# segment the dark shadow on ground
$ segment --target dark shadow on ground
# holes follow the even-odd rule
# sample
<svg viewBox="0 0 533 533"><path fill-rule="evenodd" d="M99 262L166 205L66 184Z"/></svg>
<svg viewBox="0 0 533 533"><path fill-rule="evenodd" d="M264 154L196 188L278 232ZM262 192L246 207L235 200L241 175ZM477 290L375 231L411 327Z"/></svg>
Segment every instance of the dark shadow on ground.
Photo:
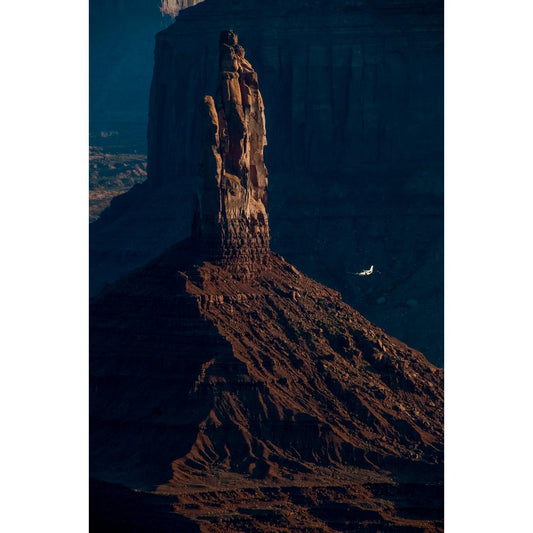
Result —
<svg viewBox="0 0 533 533"><path fill-rule="evenodd" d="M89 491L90 503L89 513L90 533L171 533L188 533L199 532L200 528L193 522L185 517L175 513L172 508L173 498L168 496L158 495L134 491L121 485L104 482L91 478Z"/></svg>

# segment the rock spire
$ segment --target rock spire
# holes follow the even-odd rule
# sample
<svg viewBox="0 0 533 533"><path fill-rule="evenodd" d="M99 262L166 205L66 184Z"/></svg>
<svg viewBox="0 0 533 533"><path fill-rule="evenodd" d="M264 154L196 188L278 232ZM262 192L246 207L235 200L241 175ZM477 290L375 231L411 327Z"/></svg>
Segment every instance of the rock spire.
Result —
<svg viewBox="0 0 533 533"><path fill-rule="evenodd" d="M266 133L263 101L258 86L258 78L250 63L245 58L245 52L234 31L224 31L219 38L220 53L218 86L215 98L205 95L203 103L203 120L204 124L200 189L197 194L193 227L193 238L210 253L227 264L238 260L240 270L250 270L253 265L264 262L269 250L269 231L267 209L267 194L268 174L263 158L263 149L266 144Z"/></svg>

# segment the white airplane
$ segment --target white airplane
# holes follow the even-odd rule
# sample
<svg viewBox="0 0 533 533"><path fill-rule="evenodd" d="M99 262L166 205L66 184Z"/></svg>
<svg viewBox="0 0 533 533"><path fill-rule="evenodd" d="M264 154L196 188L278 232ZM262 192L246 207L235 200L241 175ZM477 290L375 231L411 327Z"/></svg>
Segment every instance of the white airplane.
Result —
<svg viewBox="0 0 533 533"><path fill-rule="evenodd" d="M360 276L367 276L372 274L373 272L374 267L372 264L371 267L369 269L361 271L362 272L357 273L347 272L350 274Z"/></svg>

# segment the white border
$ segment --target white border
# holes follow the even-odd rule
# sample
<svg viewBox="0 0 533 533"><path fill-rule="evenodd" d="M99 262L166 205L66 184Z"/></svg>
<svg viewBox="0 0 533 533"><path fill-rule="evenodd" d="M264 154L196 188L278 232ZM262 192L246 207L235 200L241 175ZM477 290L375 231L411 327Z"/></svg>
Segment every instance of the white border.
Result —
<svg viewBox="0 0 533 533"><path fill-rule="evenodd" d="M445 406L446 414L445 442L446 454L446 533L473 531L487 532L526 531L532 526L528 516L531 494L533 440L531 429L532 352L528 337L531 319L533 262L531 206L533 98L532 69L531 4L526 2L454 1L446 2L446 133L446 254L445 366L446 384Z"/></svg>
<svg viewBox="0 0 533 533"><path fill-rule="evenodd" d="M1 7L0 20L1 79L0 83L1 151L1 289L2 316L0 385L1 427L0 445L2 494L1 530L9 533L38 531L65 532L88 532L88 405L87 324L88 236L87 165L88 141L88 3L62 0L53 2L4 2Z"/></svg>
<svg viewBox="0 0 533 533"><path fill-rule="evenodd" d="M2 310L0 393L2 432L0 449L3 495L1 530L12 532L44 531L87 531L87 274L88 270L87 203L88 60L87 3L64 1L3 4L0 18L2 147L1 216L2 270L0 275ZM527 1L502 2L449 0L446 7L446 533L469 531L527 531L532 472L531 452L532 354L528 337L532 313L531 192L533 139L531 35L532 9Z"/></svg>

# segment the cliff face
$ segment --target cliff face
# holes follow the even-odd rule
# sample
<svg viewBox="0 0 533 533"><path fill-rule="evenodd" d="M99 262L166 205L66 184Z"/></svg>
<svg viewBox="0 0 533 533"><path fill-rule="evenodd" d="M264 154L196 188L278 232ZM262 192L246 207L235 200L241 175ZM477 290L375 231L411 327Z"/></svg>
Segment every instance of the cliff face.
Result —
<svg viewBox="0 0 533 533"><path fill-rule="evenodd" d="M146 130L148 122L147 110L153 67L154 37L156 33L168 27L181 11L197 4L203 0L90 0L89 4L90 118L90 145L104 147L108 152L131 153L136 149L138 153L146 155Z"/></svg>
<svg viewBox="0 0 533 533"><path fill-rule="evenodd" d="M116 209L91 229L92 285L94 290L147 260L189 232L203 132L200 95L210 94L217 85L218 52L206 43L216 42L220 31L229 28L236 30L261 81L261 92L268 110L269 144L264 150L271 178L270 195L271 246L309 275L341 291L348 301L386 329L428 354L432 361L442 364L443 254L443 29L442 4L417 1L405 2L227 2L208 0L180 13L173 25L157 35L150 103L148 185L142 192L116 204ZM362 280L350 274L375 264L377 273Z"/></svg>
<svg viewBox="0 0 533 533"><path fill-rule="evenodd" d="M361 9L342 7L344 2L290 2L247 2L238 6L215 0L210 0L180 14L175 24L157 36L150 120L149 150L151 169L150 176L156 181L173 180L176 175L196 172L196 160L188 154L197 152L200 146L199 113L197 106L191 106L188 94L202 94L217 83L213 71L218 56L204 42L216 39L221 30L230 25L238 32L264 81L263 90L269 110L269 129L272 140L268 152L271 171L287 173L366 173L370 169L400 166L427 158L436 163L435 155L442 152L442 13L428 2L403 2L395 11L373 8L370 2L361 3ZM158 103L163 97L168 104L165 113L158 113ZM420 192L435 192L435 186L426 182ZM415 10L416 4L426 6L426 11ZM408 179L395 172L396 180Z"/></svg>
<svg viewBox="0 0 533 533"><path fill-rule="evenodd" d="M89 65L90 143L94 146L102 146L107 152L131 153L135 150L139 153L146 154L147 104L149 100L150 84L153 66L154 35L172 23L171 17L164 17L159 8L159 0L89 0Z"/></svg>

